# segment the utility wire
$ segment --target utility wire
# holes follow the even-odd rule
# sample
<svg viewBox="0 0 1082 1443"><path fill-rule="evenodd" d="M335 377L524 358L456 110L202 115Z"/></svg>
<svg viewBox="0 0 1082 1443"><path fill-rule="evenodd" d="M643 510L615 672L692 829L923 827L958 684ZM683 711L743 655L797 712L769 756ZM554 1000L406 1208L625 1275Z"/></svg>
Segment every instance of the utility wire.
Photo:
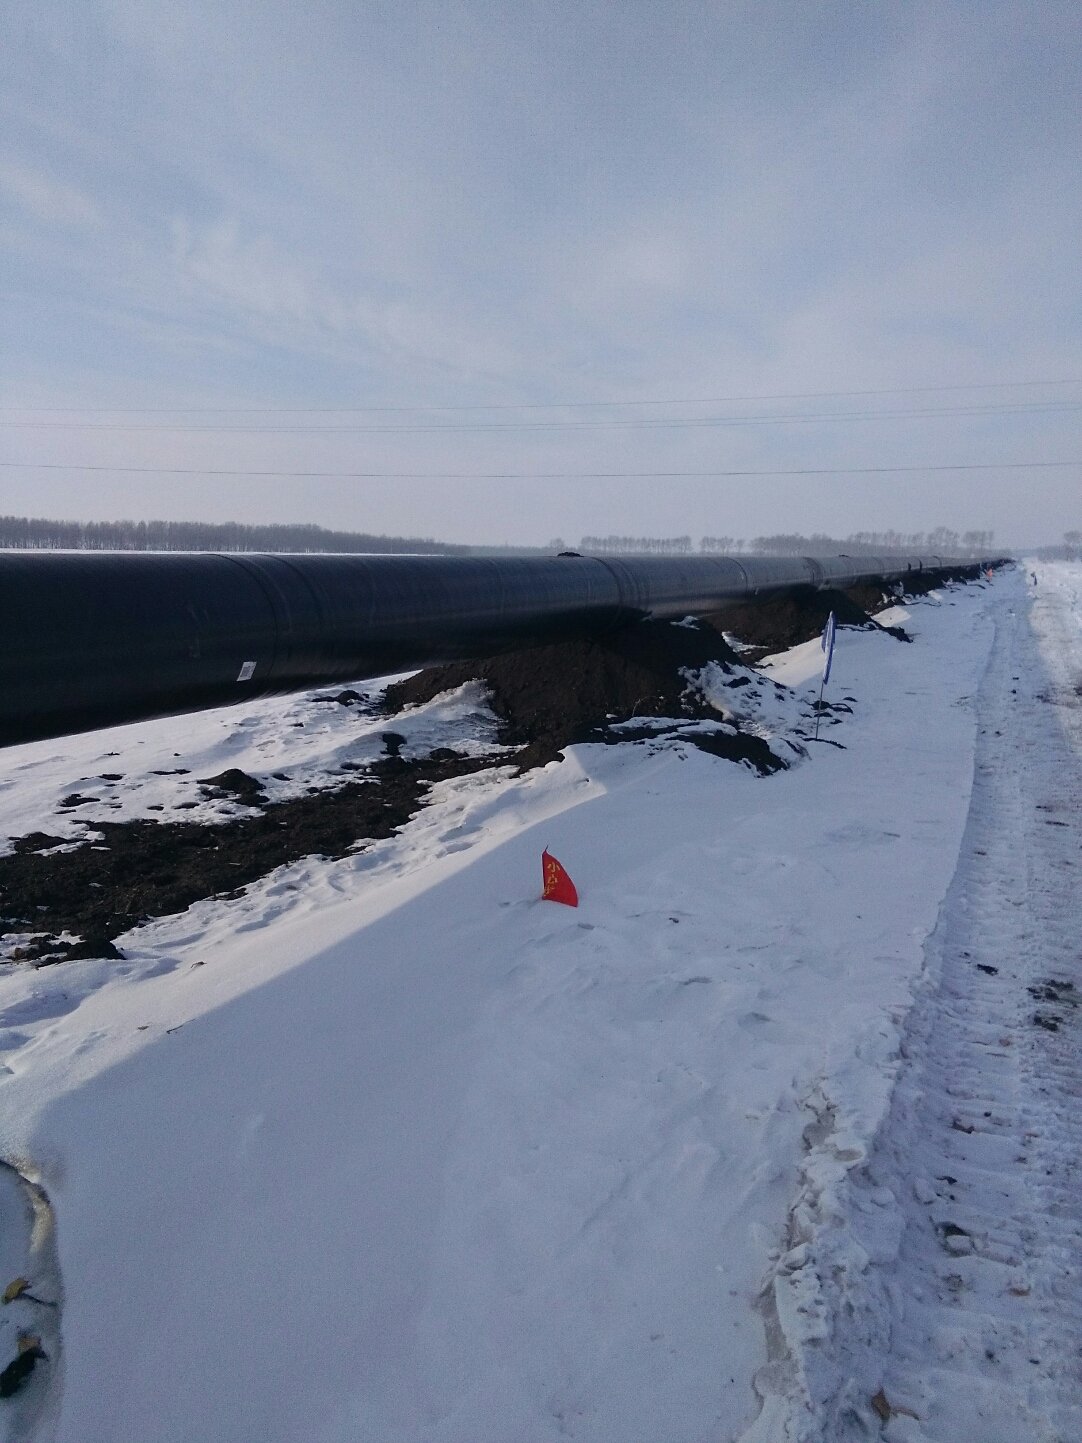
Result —
<svg viewBox="0 0 1082 1443"><path fill-rule="evenodd" d="M336 471L311 470L251 470L0 461L0 467L33 470L102 472L127 474L200 476L211 477L305 479L446 480L538 480L734 478L857 475L1018 470L1062 469L1082 466L1082 460L1069 461L1039 461L855 467L833 467L778 469L738 469L683 471L443 472Z"/></svg>
<svg viewBox="0 0 1082 1443"><path fill-rule="evenodd" d="M664 399L569 401L542 403L474 403L454 405L409 405L334 407L226 407L215 406L141 407L116 406L112 407L0 406L0 412L23 411L54 414L346 414L369 413L377 414L439 412L578 409L701 404L708 405L766 401L944 393L964 391L999 390L1082 385L1081 379L945 384L891 388L751 394L720 397L699 397Z"/></svg>
<svg viewBox="0 0 1082 1443"><path fill-rule="evenodd" d="M1013 414L1070 413L1082 409L1082 401L1010 403L902 410L677 418L604 419L501 422L323 426L315 425L242 425L162 424L0 420L0 428L129 432L244 434L381 434L608 429L684 429L901 419L994 416Z"/></svg>

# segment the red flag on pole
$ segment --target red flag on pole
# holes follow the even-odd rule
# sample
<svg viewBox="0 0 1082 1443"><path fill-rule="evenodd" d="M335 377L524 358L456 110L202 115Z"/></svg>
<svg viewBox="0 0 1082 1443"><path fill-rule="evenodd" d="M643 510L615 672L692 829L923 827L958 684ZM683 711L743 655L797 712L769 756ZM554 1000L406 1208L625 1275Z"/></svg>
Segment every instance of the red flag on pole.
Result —
<svg viewBox="0 0 1082 1443"><path fill-rule="evenodd" d="M550 900L574 907L578 906L578 895L574 884L561 863L545 849L542 854L543 882L543 900Z"/></svg>

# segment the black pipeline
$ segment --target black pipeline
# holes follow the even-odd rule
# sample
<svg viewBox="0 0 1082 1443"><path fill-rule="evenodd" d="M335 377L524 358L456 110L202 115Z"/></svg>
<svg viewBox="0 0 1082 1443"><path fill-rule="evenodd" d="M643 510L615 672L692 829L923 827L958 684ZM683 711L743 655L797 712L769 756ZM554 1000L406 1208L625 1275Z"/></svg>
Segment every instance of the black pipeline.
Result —
<svg viewBox="0 0 1082 1443"><path fill-rule="evenodd" d="M0 746L128 722L476 657L576 635L599 634L644 617L670 618L715 612L728 603L801 585L836 586L903 580L910 572L971 569L982 563L939 556L798 558L630 557L463 558L388 556L0 552Z"/></svg>

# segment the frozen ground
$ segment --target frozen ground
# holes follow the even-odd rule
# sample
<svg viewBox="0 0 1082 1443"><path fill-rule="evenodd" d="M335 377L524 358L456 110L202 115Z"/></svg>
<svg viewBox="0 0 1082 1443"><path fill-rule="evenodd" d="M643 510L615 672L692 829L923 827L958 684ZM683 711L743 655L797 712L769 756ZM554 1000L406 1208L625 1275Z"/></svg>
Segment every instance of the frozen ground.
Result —
<svg viewBox="0 0 1082 1443"><path fill-rule="evenodd" d="M850 1157L838 1152L832 1081L824 1089L824 1135L812 1138L786 1239L800 1255L800 1267L781 1266L770 1298L778 1364L770 1385L780 1409L776 1437L836 1443L881 1436L895 1443L1070 1443L1082 1437L1082 1059L1078 1005L1082 998L1082 567L1038 567L1039 585L1022 598L1018 579L1000 590L989 662L976 697L977 741L972 797L957 866L925 955L926 972L903 1030L899 1071L888 1115L869 1149L862 1135Z"/></svg>
<svg viewBox="0 0 1082 1443"><path fill-rule="evenodd" d="M228 708L7 749L0 756L0 852L9 851L12 839L43 828L61 840L80 841L95 821L120 822L136 819L214 821L246 814L250 809L200 783L234 767L259 778L265 797L272 802L299 796L311 789L330 786L384 754L382 735L392 723L373 709L373 698L386 680L378 684L366 682L293 697L264 700L239 710ZM395 719L394 727L403 738L402 756L413 757L441 744L471 755L496 751L496 723L477 684Z"/></svg>
<svg viewBox="0 0 1082 1443"><path fill-rule="evenodd" d="M359 1443L736 1443L825 1443L866 1437L946 1443L1076 1443L1080 1402L1077 1159L1079 943L1082 568L1059 566L959 589L890 613L916 640L842 631L829 693L854 707L793 770L765 779L685 745L588 746L521 778L505 768L438 785L433 803L394 837L339 862L311 859L280 870L232 902L210 900L120 938L125 961L2 970L0 998L0 1178L0 1259L33 1293L0 1309L0 1363L31 1332L50 1356L0 1412L5 1435L93 1443ZM6 831L57 830L56 804L104 773L122 774L93 801L108 815L174 805L185 778L147 775L185 765L194 779L231 767L313 777L374 745L365 716L328 702L318 729L300 699L12 750L0 756ZM486 739L479 698L458 693L411 723L445 745L446 727ZM537 900L545 844L567 865L583 900L576 912ZM770 675L805 694L818 683L816 643L775 658ZM765 687L761 728L773 735L795 716Z"/></svg>

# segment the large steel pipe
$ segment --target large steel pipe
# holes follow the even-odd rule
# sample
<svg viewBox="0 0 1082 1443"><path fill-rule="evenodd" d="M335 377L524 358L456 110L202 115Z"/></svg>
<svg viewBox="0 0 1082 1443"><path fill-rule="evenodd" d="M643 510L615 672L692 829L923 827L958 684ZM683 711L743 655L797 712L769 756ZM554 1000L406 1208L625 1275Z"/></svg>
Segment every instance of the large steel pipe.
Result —
<svg viewBox="0 0 1082 1443"><path fill-rule="evenodd" d="M666 557L447 558L443 557L0 552L0 746L123 722L173 714L477 656L575 634L600 633L637 618L710 613L734 601L803 584L840 586L899 579L914 571L980 564L937 556L800 558Z"/></svg>

